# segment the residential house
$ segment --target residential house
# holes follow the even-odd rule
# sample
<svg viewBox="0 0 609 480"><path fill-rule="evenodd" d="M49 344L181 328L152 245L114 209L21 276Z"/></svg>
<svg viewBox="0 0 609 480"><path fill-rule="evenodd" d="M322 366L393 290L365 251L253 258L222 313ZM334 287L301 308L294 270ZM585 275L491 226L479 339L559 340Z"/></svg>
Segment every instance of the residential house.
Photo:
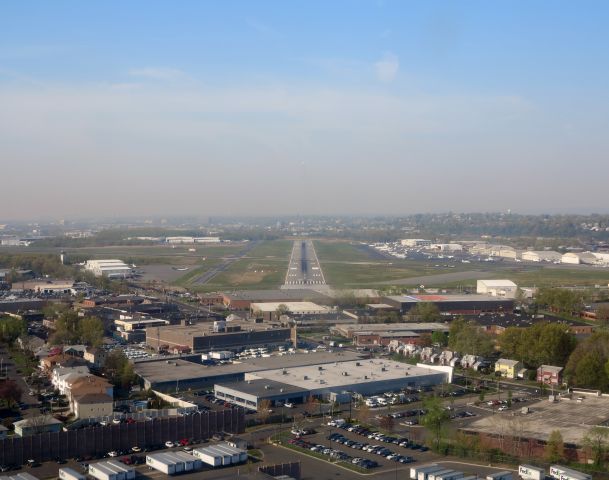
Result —
<svg viewBox="0 0 609 480"><path fill-rule="evenodd" d="M15 435L22 437L39 433L54 432L60 432L64 423L50 416L38 416L36 417L31 417L20 421L14 422Z"/></svg>
<svg viewBox="0 0 609 480"><path fill-rule="evenodd" d="M519 371L522 367L521 362L515 360L505 359L499 359L495 364L495 372L498 372L504 377L513 379L516 378Z"/></svg>
<svg viewBox="0 0 609 480"><path fill-rule="evenodd" d="M563 369L562 367L546 365L541 365L537 370L537 382L557 386L562 384L562 375Z"/></svg>
<svg viewBox="0 0 609 480"><path fill-rule="evenodd" d="M58 367L53 370L51 376L51 383L55 389L59 390L60 394L65 395L67 391L67 385L75 379L89 374L89 368L86 366L77 366L75 367Z"/></svg>
<svg viewBox="0 0 609 480"><path fill-rule="evenodd" d="M87 393L85 394L72 397L73 412L76 418L80 419L89 418L96 418L113 415L113 398L107 394L101 393Z"/></svg>
<svg viewBox="0 0 609 480"><path fill-rule="evenodd" d="M108 354L106 350L99 348L95 347L91 347L86 350L83 358L90 364L97 368L101 367L105 364Z"/></svg>

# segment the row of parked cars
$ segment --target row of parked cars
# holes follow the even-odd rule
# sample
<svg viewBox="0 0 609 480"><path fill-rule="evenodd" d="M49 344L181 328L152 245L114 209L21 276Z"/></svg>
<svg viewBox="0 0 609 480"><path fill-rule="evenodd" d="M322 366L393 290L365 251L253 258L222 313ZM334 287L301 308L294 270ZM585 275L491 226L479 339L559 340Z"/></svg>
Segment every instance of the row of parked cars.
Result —
<svg viewBox="0 0 609 480"><path fill-rule="evenodd" d="M415 461L411 456L403 455L397 453L382 445L374 445L363 442L356 442L345 437L339 433L334 433L326 437L330 440L346 446L353 449L360 450L370 453L376 454L390 460L401 463L411 463ZM408 439L402 439L403 446L408 446Z"/></svg>
<svg viewBox="0 0 609 480"><path fill-rule="evenodd" d="M347 462L367 470L378 467L379 466L378 462L358 457L353 457L339 450L330 448L323 445L311 443L298 437L289 440L289 443L298 447L322 454L322 455L326 455L330 458L338 461Z"/></svg>
<svg viewBox="0 0 609 480"><path fill-rule="evenodd" d="M379 432L372 431L367 428L360 425L347 423L344 423L337 427L367 438L385 443L397 445L409 448L413 450L426 451L429 449L425 446L421 445L411 441L404 437L396 437L383 434Z"/></svg>

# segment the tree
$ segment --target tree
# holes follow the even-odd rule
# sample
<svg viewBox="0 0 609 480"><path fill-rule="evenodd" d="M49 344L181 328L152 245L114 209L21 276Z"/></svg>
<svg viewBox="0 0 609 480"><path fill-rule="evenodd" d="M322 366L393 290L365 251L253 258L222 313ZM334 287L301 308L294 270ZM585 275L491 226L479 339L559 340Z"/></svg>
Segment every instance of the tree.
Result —
<svg viewBox="0 0 609 480"><path fill-rule="evenodd" d="M421 424L427 428L432 435L434 443L435 450L439 449L445 430L446 426L450 420L449 414L438 397L430 397L423 402L424 409L428 412L422 417Z"/></svg>
<svg viewBox="0 0 609 480"><path fill-rule="evenodd" d="M80 337L79 326L80 318L76 312L72 311L66 311L61 313L55 321L55 333L52 338L52 342L56 344L73 344L78 342Z"/></svg>
<svg viewBox="0 0 609 480"><path fill-rule="evenodd" d="M604 331L593 334L585 340L579 343L570 356L565 369L565 375L570 385L577 387L590 388L604 390L609 390L609 372L606 371L605 366L609 360L609 332Z"/></svg>
<svg viewBox="0 0 609 480"><path fill-rule="evenodd" d="M441 316L440 311L437 305L431 302L419 302L408 312L411 317L413 317L422 322L435 322L440 320Z"/></svg>
<svg viewBox="0 0 609 480"><path fill-rule="evenodd" d="M23 335L27 332L26 324L24 320L13 317L5 316L0 318L0 341L12 345L16 339Z"/></svg>
<svg viewBox="0 0 609 480"><path fill-rule="evenodd" d="M448 337L446 333L438 331L434 331L431 336L431 340L432 344L438 344L442 347L444 347L448 345Z"/></svg>
<svg viewBox="0 0 609 480"><path fill-rule="evenodd" d="M4 402L6 406L10 408L20 400L22 395L22 390L19 386L15 381L11 379L7 379L0 382L0 399Z"/></svg>
<svg viewBox="0 0 609 480"><path fill-rule="evenodd" d="M314 396L310 395L307 399L307 401L305 405L305 411L310 415L314 415L318 410L319 406L319 402Z"/></svg>
<svg viewBox="0 0 609 480"><path fill-rule="evenodd" d="M596 313L596 320L597 320L599 324L604 326L609 325L609 305L602 305L597 308Z"/></svg>
<svg viewBox="0 0 609 480"><path fill-rule="evenodd" d="M369 422L370 416L371 414L369 406L364 402L361 402L357 409L356 416L357 419L359 423L366 424Z"/></svg>
<svg viewBox="0 0 609 480"><path fill-rule="evenodd" d="M279 304L276 309L275 312L277 319L280 319L280 317L289 313L289 308L284 304Z"/></svg>
<svg viewBox="0 0 609 480"><path fill-rule="evenodd" d="M264 400L261 400L258 406L257 415L258 419L264 423L266 423L270 415L271 411L271 401L267 399L262 399Z"/></svg>
<svg viewBox="0 0 609 480"><path fill-rule="evenodd" d="M102 344L104 335L104 327L102 321L96 317L85 317L80 320L78 327L80 334L80 339L83 344L94 346L98 346Z"/></svg>
<svg viewBox="0 0 609 480"><path fill-rule="evenodd" d="M584 446L591 451L595 465L599 466L603 465L609 444L609 430L607 427L595 426L588 431L584 437L583 442Z"/></svg>
<svg viewBox="0 0 609 480"><path fill-rule="evenodd" d="M389 415L383 415L380 420L379 423L380 428L387 432L392 433L395 427L395 422L394 418Z"/></svg>
<svg viewBox="0 0 609 480"><path fill-rule="evenodd" d="M559 430L553 430L550 435L547 441L544 454L546 461L552 463L561 461L564 457L564 444L562 435Z"/></svg>
<svg viewBox="0 0 609 480"><path fill-rule="evenodd" d="M462 318L459 318L452 321L449 330L448 346L453 350L465 354L470 354L484 356L490 355L494 350L494 345L489 335L479 329L473 322L469 322Z"/></svg>

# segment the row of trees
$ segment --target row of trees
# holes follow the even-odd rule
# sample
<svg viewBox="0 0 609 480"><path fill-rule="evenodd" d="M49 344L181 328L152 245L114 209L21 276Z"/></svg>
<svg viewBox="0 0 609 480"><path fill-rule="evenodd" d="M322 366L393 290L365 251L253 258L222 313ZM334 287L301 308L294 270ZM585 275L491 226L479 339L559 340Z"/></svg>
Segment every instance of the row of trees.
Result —
<svg viewBox="0 0 609 480"><path fill-rule="evenodd" d="M538 306L545 307L555 312L571 315L582 310L588 297L587 291L577 291L559 288L541 288L536 296L536 302Z"/></svg>
<svg viewBox="0 0 609 480"><path fill-rule="evenodd" d="M528 368L536 368L543 364L550 365L565 366L577 343L576 339L569 329L568 325L557 323L539 323L527 328L509 327L500 335L498 339L502 354L504 357L522 361Z"/></svg>
<svg viewBox="0 0 609 480"><path fill-rule="evenodd" d="M24 320L17 318L8 316L0 317L0 341L9 345L12 345L16 339L23 335L27 330L26 324Z"/></svg>
<svg viewBox="0 0 609 480"><path fill-rule="evenodd" d="M566 365L565 373L570 385L578 387L592 388L607 391L609 390L609 332L604 331L602 332L597 332L579 343L570 356Z"/></svg>

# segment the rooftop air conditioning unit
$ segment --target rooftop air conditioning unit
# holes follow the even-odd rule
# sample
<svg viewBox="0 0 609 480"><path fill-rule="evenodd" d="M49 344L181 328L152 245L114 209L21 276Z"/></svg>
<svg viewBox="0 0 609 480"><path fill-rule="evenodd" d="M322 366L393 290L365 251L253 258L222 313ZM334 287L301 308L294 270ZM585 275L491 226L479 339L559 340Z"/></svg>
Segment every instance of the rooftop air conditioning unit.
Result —
<svg viewBox="0 0 609 480"><path fill-rule="evenodd" d="M307 375L304 375L303 380L308 380L309 379Z"/></svg>
<svg viewBox="0 0 609 480"><path fill-rule="evenodd" d="M270 385L265 385L264 388L265 390L269 390L271 389Z"/></svg>

